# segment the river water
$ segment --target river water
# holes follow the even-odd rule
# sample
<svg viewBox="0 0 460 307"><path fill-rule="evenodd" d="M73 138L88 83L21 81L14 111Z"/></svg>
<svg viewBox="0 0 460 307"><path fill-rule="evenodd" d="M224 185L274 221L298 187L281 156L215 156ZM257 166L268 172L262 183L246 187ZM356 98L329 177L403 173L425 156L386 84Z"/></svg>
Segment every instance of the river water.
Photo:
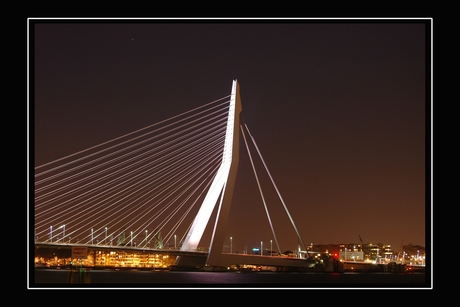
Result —
<svg viewBox="0 0 460 307"><path fill-rule="evenodd" d="M305 288L318 287L322 288L337 287L376 287L380 288L419 287L425 288L431 286L427 283L425 273L357 273L353 272L339 273L282 272L249 272L245 273L233 272L195 272L173 271L128 271L106 270L90 270L91 283L84 286L91 287L142 287L161 288L165 287L178 288L201 288L205 287L236 288L282 287ZM62 269L35 269L31 277L31 287L73 287L79 285L67 284L67 278L68 270Z"/></svg>

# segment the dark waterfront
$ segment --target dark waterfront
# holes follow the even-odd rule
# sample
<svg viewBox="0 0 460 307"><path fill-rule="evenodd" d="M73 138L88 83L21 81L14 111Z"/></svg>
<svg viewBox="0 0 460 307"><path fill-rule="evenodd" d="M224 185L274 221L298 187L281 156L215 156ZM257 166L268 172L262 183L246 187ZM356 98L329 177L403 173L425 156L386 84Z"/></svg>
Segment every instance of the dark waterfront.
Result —
<svg viewBox="0 0 460 307"><path fill-rule="evenodd" d="M324 287L387 287L391 288L398 287L427 287L425 273L357 273L351 272L347 273L317 273L295 272L252 272L248 273L232 272L194 272L172 271L141 271L91 270L91 283L84 285L67 284L67 275L69 271L65 269L35 269L34 274L35 286L77 287L81 286L94 287L102 287L106 285L110 287L132 287L138 285L142 287L198 287L245 287L249 288L260 287L291 287L295 288Z"/></svg>

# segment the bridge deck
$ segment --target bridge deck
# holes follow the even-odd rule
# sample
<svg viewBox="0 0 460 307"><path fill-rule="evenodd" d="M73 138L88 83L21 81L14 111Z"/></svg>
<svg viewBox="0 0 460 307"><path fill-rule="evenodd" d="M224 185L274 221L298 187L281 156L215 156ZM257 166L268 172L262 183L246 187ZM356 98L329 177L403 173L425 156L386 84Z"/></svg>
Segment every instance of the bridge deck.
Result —
<svg viewBox="0 0 460 307"><path fill-rule="evenodd" d="M207 258L208 252L192 251L185 251L170 249L154 249L133 247L121 246L92 245L88 244L89 245L83 244L67 244L45 243L35 243L35 246L42 247L59 248L63 248L70 249L73 247L86 247L89 249L97 250L120 251L139 251L155 253L162 254L167 254L177 256L187 256L196 257Z"/></svg>
<svg viewBox="0 0 460 307"><path fill-rule="evenodd" d="M287 257L265 256L255 255L222 253L222 266L224 267L232 265L241 265L245 264L250 265L280 266L293 267L311 267L313 263L305 261L305 259ZM196 263L200 263L204 264L208 255L208 252L187 251L168 249L148 249L135 247L119 246L92 245L78 244L67 244L45 243L40 243L36 242L34 246L42 247L71 249L73 247L87 247L87 249L113 251L139 251L163 254L167 254L175 256L180 256L183 258L195 258Z"/></svg>

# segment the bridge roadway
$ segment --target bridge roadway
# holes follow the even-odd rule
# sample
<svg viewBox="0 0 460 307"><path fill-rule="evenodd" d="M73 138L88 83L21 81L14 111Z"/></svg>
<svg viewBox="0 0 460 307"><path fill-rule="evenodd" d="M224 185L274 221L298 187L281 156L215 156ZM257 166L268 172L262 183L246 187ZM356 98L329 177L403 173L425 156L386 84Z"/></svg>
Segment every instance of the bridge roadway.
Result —
<svg viewBox="0 0 460 307"><path fill-rule="evenodd" d="M120 246L93 245L87 244L43 243L36 242L34 246L38 247L59 248L70 249L73 247L87 247L88 249L114 251L139 251L178 256L191 260L184 262L194 266L204 266L208 255L208 252L192 251L188 251L169 249L154 249L134 247ZM222 253L221 264L222 267L227 267L233 264L240 265L260 265L269 266L292 267L312 267L314 263L305 261L304 259L289 257L263 256L257 255Z"/></svg>

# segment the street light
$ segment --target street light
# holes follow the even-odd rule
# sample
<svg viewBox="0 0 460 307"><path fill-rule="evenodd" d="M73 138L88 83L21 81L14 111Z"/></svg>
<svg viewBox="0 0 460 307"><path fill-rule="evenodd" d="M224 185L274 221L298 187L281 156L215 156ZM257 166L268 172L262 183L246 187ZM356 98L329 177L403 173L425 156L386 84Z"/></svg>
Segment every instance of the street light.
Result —
<svg viewBox="0 0 460 307"><path fill-rule="evenodd" d="M91 243L93 246L93 228L91 228Z"/></svg>
<svg viewBox="0 0 460 307"><path fill-rule="evenodd" d="M130 244L132 248L132 236L133 232L131 230L131 241Z"/></svg>
<svg viewBox="0 0 460 307"><path fill-rule="evenodd" d="M176 235L174 235L174 242L175 240L174 248L176 251Z"/></svg>
<svg viewBox="0 0 460 307"><path fill-rule="evenodd" d="M231 255L232 253L232 237L230 237L231 245Z"/></svg>
<svg viewBox="0 0 460 307"><path fill-rule="evenodd" d="M261 257L263 254L263 243L261 240L261 248L260 253L261 251Z"/></svg>
<svg viewBox="0 0 460 307"><path fill-rule="evenodd" d="M52 243L52 226L50 226L50 243Z"/></svg>
<svg viewBox="0 0 460 307"><path fill-rule="evenodd" d="M107 242L107 227L105 227L105 244L108 245Z"/></svg>
<svg viewBox="0 0 460 307"><path fill-rule="evenodd" d="M270 247L271 251L271 256L273 256L273 253L272 249L273 251L272 246L272 240L270 240L271 249Z"/></svg>

